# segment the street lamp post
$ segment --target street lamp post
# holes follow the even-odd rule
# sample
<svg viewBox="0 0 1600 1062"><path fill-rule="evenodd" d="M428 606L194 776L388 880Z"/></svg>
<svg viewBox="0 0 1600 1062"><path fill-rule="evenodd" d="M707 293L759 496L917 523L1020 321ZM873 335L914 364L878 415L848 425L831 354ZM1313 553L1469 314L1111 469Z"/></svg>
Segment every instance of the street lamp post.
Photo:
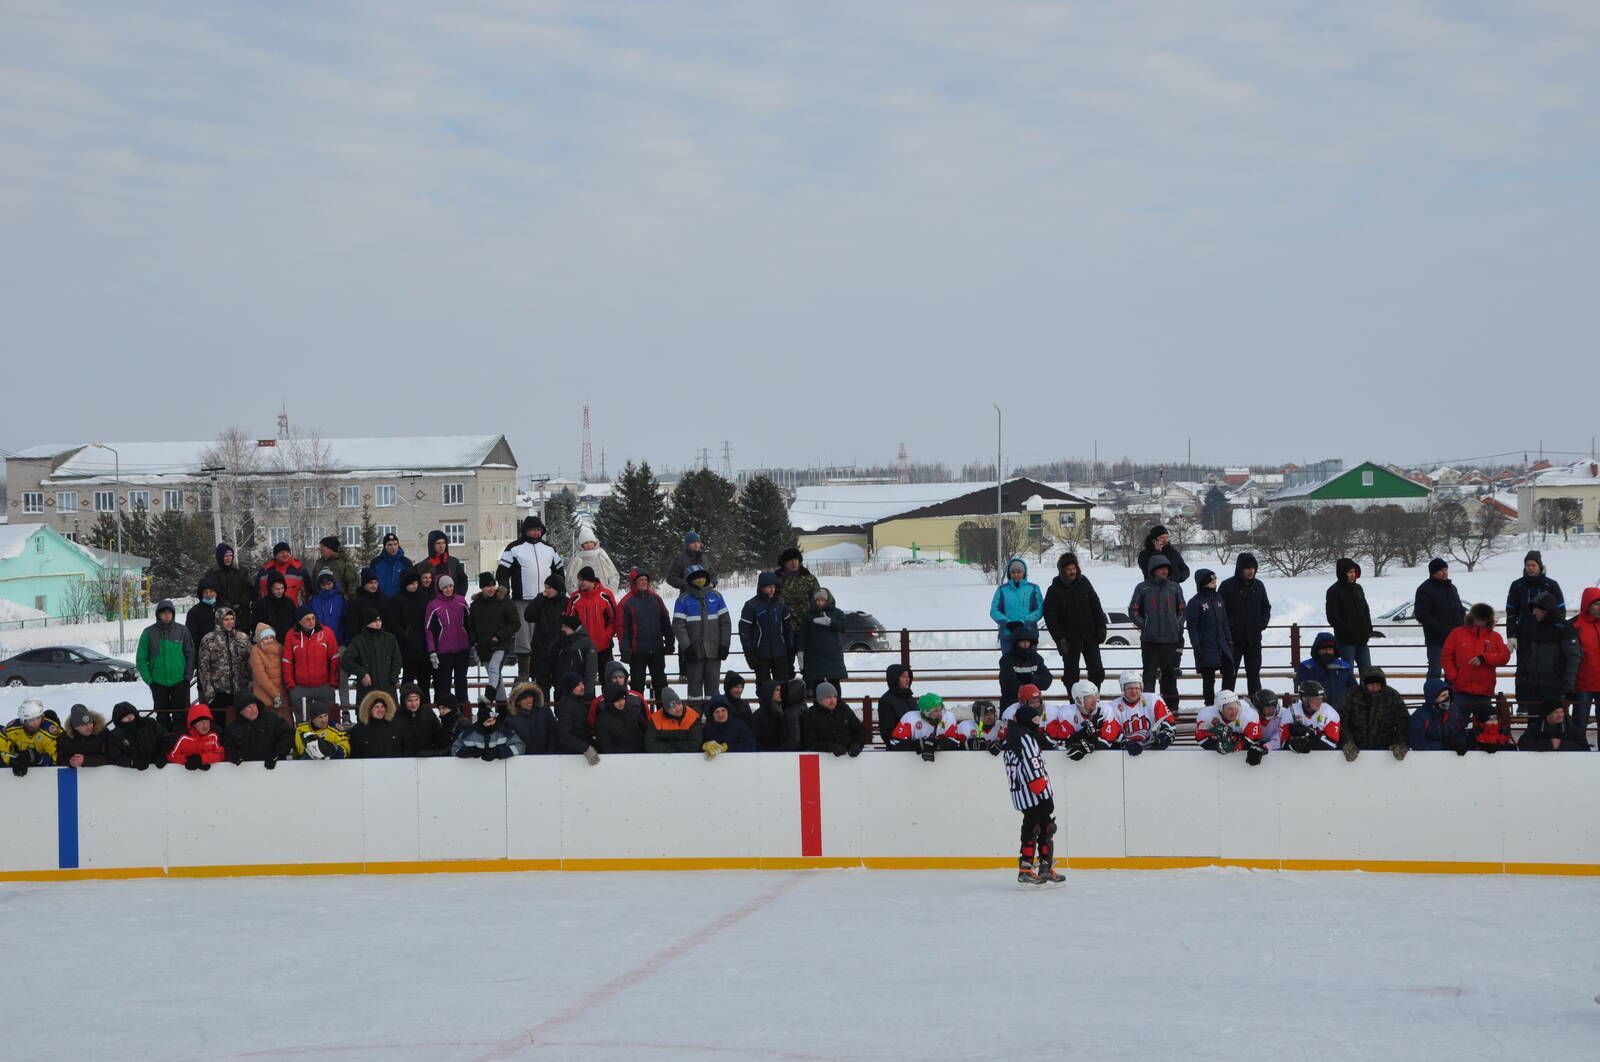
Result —
<svg viewBox="0 0 1600 1062"><path fill-rule="evenodd" d="M126 578L123 569L124 546L123 533L123 518L118 499L113 497L113 508L116 516L117 534L116 549L117 553L116 568L118 587L118 615L119 653L125 653ZM118 494L121 494L120 463L120 454L116 449L102 442L95 442L90 445L110 451L114 457L114 475Z"/></svg>
<svg viewBox="0 0 1600 1062"><path fill-rule="evenodd" d="M996 574L1004 583L1004 566L1007 560L1003 555L1003 466L1002 462L1003 444L1003 414L999 404L996 401L993 405L997 416L996 506Z"/></svg>

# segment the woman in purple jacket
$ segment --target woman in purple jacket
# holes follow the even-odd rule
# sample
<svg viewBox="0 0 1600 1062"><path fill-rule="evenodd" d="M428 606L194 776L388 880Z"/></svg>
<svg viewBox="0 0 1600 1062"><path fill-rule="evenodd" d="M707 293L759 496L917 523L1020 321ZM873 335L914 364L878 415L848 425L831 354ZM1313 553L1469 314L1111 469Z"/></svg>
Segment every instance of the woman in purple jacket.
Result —
<svg viewBox="0 0 1600 1062"><path fill-rule="evenodd" d="M427 606L424 619L424 635L434 679L434 703L439 706L469 704L467 684L468 658L471 642L468 606L465 598L458 593L453 576L443 575L437 581L438 594Z"/></svg>

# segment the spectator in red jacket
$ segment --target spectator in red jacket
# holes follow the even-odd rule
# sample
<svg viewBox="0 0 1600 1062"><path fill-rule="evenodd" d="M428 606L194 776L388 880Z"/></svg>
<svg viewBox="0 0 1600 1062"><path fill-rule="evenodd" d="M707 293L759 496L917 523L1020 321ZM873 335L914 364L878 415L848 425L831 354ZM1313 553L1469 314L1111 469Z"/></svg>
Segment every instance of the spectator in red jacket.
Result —
<svg viewBox="0 0 1600 1062"><path fill-rule="evenodd" d="M302 606L297 613L297 625L285 637L283 647L282 684L289 693L291 707L301 712L299 718L304 719L304 707L309 701L320 700L332 703L339 685L340 648L334 632L320 625L314 611L308 606Z"/></svg>
<svg viewBox="0 0 1600 1062"><path fill-rule="evenodd" d="M1578 732L1586 735L1592 707L1600 698L1600 587L1590 587L1583 590L1579 613L1572 623L1577 633L1582 655L1576 682L1576 691L1571 714L1572 724Z"/></svg>
<svg viewBox="0 0 1600 1062"><path fill-rule="evenodd" d="M1444 642L1440 660L1445 679L1454 695L1455 704L1475 716L1488 706L1496 688L1496 668L1510 663L1510 651L1501 635L1494 629L1495 617L1492 606L1479 602L1470 608L1463 624L1453 629Z"/></svg>
<svg viewBox="0 0 1600 1062"><path fill-rule="evenodd" d="M566 612L580 619L594 646L597 665L602 671L612 658L611 650L618 623L617 603L610 590L602 585L593 568L585 567L578 572L578 589L570 595Z"/></svg>
<svg viewBox="0 0 1600 1062"><path fill-rule="evenodd" d="M268 578L274 572L280 573L285 583L286 595L298 606L306 602L306 573L298 561L294 558L288 542L278 542L273 548L273 559L259 570L255 580L257 597L266 597L269 592Z"/></svg>
<svg viewBox="0 0 1600 1062"><path fill-rule="evenodd" d="M167 756L168 762L185 765L187 770L208 770L210 765L222 761L225 757L225 752L219 736L213 730L214 722L210 707L202 703L191 706L188 711L186 732L180 736Z"/></svg>

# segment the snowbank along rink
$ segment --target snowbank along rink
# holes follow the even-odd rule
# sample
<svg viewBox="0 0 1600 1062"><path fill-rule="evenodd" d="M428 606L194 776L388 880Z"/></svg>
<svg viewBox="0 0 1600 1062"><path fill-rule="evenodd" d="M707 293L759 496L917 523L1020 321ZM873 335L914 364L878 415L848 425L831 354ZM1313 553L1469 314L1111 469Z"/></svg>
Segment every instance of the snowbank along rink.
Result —
<svg viewBox="0 0 1600 1062"><path fill-rule="evenodd" d="M703 756L608 756L592 768L579 756L520 757L491 763L449 758L288 762L269 772L257 764L218 764L207 771L54 768L6 778L0 880L511 870L658 870L843 868L966 869L1014 866L1019 818L1010 808L1001 761L981 752L950 752L930 764L908 753L868 752L855 759L798 752ZM1069 869L1170 868L1221 865L1261 869L1600 875L1600 774L1590 757L1531 753L1367 755L1350 764L1337 754L1272 753L1260 767L1202 750L1176 748L1136 757L1101 751L1076 764L1058 749L1045 754L1057 793L1058 857Z"/></svg>
<svg viewBox="0 0 1600 1062"><path fill-rule="evenodd" d="M721 871L687 874L501 874L0 884L15 992L51 992L46 1019L13 1022L6 1035L6 1059L308 1060L473 1062L514 1059L630 1060L1149 1059L1592 1059L1600 1029L1600 936L1583 928L1594 884L1582 879L1207 870L1070 872L1065 888L1022 891L1010 871Z"/></svg>

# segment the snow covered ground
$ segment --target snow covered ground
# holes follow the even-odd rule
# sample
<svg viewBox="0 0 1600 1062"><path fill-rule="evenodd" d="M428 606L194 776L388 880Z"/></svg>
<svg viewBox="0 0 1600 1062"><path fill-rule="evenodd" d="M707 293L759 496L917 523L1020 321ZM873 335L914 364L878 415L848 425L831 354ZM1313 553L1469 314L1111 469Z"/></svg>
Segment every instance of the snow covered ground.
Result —
<svg viewBox="0 0 1600 1062"><path fill-rule="evenodd" d="M893 644L899 628L972 632L914 634L913 648L935 647L941 651L913 653L919 690L962 699L997 696L993 681L958 681L942 677L937 672L993 674L998 654L987 613L994 584L977 570L954 564L928 564L861 572L850 577L825 580L843 609L869 611L890 630ZM1284 579L1263 573L1274 607L1273 624L1301 623L1305 649L1317 631L1324 629L1324 595L1333 578L1326 573ZM1468 574L1459 564L1451 572L1465 603L1484 601L1503 609L1509 584L1520 575L1525 545L1519 544ZM52 627L0 632L0 657L34 645L81 644L106 652L115 648L115 622L75 627ZM1574 610L1582 587L1600 583L1600 548L1566 548L1548 543L1542 545L1548 570L1563 584ZM1373 616L1412 599L1426 568L1391 568L1381 577L1362 577ZM47 706L70 705L76 700L106 708L122 698L145 707L149 699L142 685L117 684L107 687L54 687L44 690ZM1426 666L1419 626L1385 627L1386 641L1407 643L1411 648L1389 649L1375 641L1374 658L1377 665L1420 672ZM1124 611L1139 578L1134 569L1114 564L1092 564L1086 569L1108 611ZM872 681L847 684L845 695L855 698L880 692L884 668L900 659L897 653L849 653L851 675ZM1290 666L1287 630L1269 630L1263 664L1271 670ZM1108 675L1140 666L1137 648L1104 651ZM1195 549L1184 557L1194 571L1208 566L1225 578L1233 573L1233 566ZM1029 574L1044 589L1055 574L1049 559ZM12 709L20 699L19 691L0 689L0 715ZM754 589L729 589L729 605L736 613ZM1200 682L1191 676L1180 685L1189 705L1195 704ZM1421 694L1421 679L1400 679L1395 686L1411 696ZM750 675L734 640L734 654L726 666ZM146 621L130 621L127 627L130 646ZM1052 667L1059 668L1059 657L1047 646L1045 656ZM1509 690L1511 669L1506 669L1502 687Z"/></svg>
<svg viewBox="0 0 1600 1062"><path fill-rule="evenodd" d="M53 994L46 1018L10 1023L5 1058L461 1060L576 1058L603 1060L794 1059L1501 1059L1590 1057L1600 1033L1600 937L1581 928L1593 887L1587 879L1278 873L1213 870L1069 872L1066 887L1028 895L1002 871L853 871L462 875L0 884L13 969L14 993ZM996 815L997 831L1015 827L1010 813Z"/></svg>

